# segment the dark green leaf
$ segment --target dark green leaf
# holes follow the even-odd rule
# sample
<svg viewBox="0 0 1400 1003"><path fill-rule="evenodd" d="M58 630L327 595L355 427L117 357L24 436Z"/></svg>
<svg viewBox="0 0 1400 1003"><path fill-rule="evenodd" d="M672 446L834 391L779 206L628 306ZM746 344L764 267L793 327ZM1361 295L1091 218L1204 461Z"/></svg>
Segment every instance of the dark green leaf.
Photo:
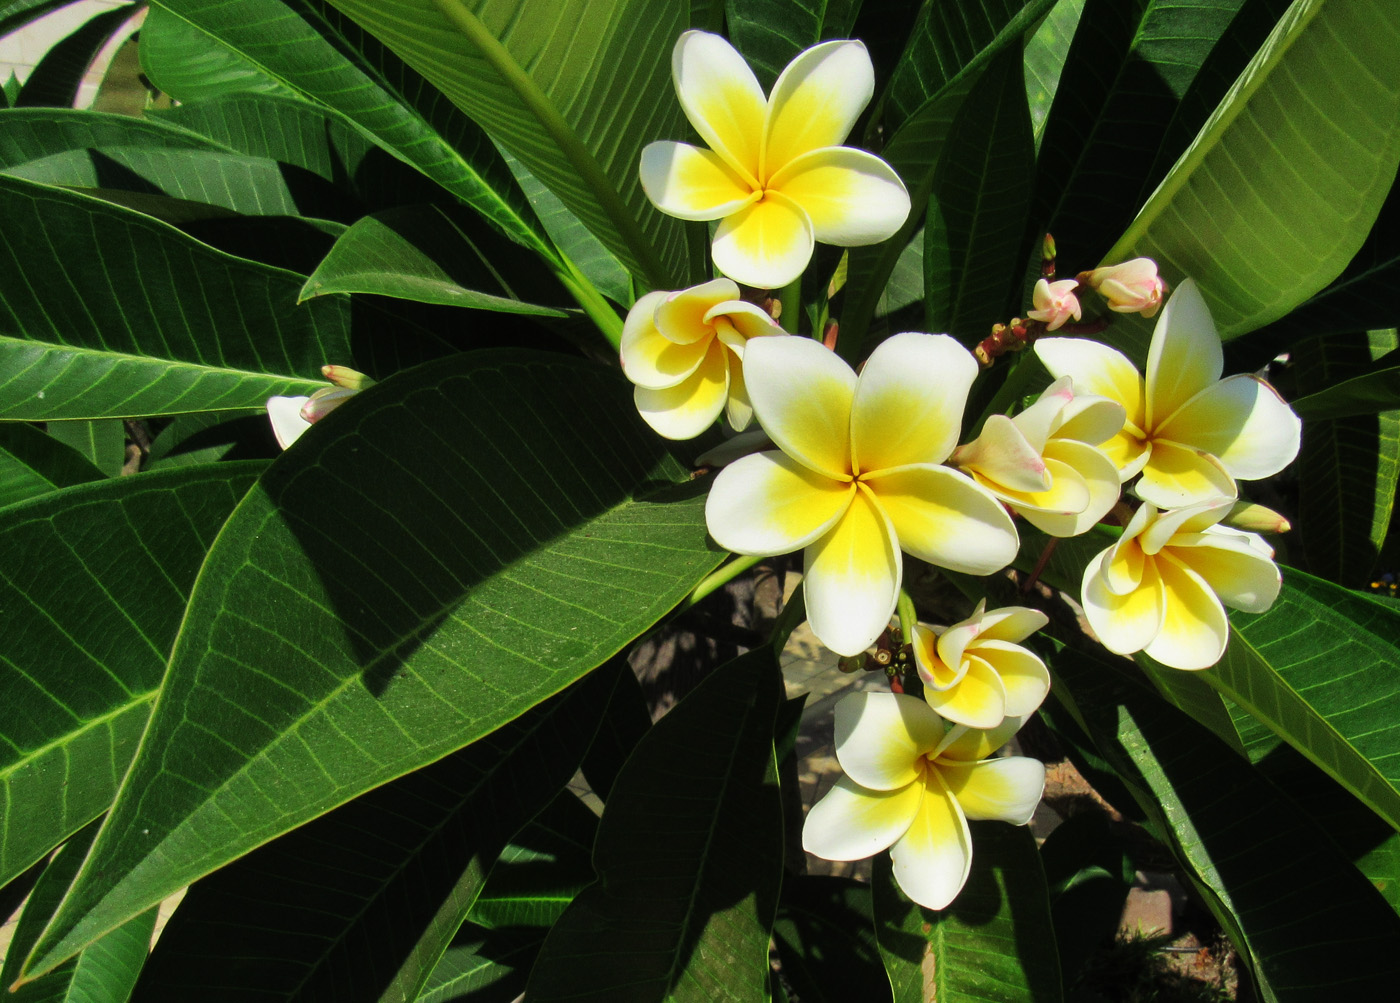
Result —
<svg viewBox="0 0 1400 1003"><path fill-rule="evenodd" d="M59 442L35 426L19 423L0 423L0 507L20 502L63 488L100 479L107 475L74 449Z"/></svg>
<svg viewBox="0 0 1400 1003"><path fill-rule="evenodd" d="M75 451L108 477L117 476L123 467L125 431L121 421L109 419L98 421L52 421L47 423L46 430L52 437Z"/></svg>
<svg viewBox="0 0 1400 1003"><path fill-rule="evenodd" d="M488 931L466 923L431 974L416 1003L515 1003L524 989L527 977L545 933L538 929Z"/></svg>
<svg viewBox="0 0 1400 1003"><path fill-rule="evenodd" d="M870 885L847 878L805 875L785 877L773 937L782 962L783 974L803 1003L879 1003L890 1000L890 984L883 969L875 936Z"/></svg>
<svg viewBox="0 0 1400 1003"><path fill-rule="evenodd" d="M164 469L230 460L275 456L279 449L274 438L266 411L261 409L253 412L204 412L177 416L153 440L145 465L146 469Z"/></svg>
<svg viewBox="0 0 1400 1003"><path fill-rule="evenodd" d="M89 67L107 42L136 12L136 4L127 4L102 11L52 47L33 69L20 91L14 105L20 107L37 107L44 106L71 107L76 99L80 86Z"/></svg>
<svg viewBox="0 0 1400 1003"><path fill-rule="evenodd" d="M599 881L578 895L549 933L531 976L527 997L539 1003L566 999L634 1003L742 1001L756 1003L767 999L768 945L782 871L782 815L773 748L773 726L782 687L774 650L764 646L715 670L642 738L618 779L606 809L593 852Z"/></svg>
<svg viewBox="0 0 1400 1003"><path fill-rule="evenodd" d="M192 885L161 938L138 987L138 998L218 1000L413 999L456 930L513 830L546 804L569 779L593 732L596 707L607 700L617 672L600 672L464 749L376 789L267 844Z"/></svg>
<svg viewBox="0 0 1400 1003"><path fill-rule="evenodd" d="M1025 57L1025 72L1028 103L1037 150L1042 139L1045 122L1058 89L1067 55L1085 5L1085 0L1059 0L1026 44Z"/></svg>
<svg viewBox="0 0 1400 1003"><path fill-rule="evenodd" d="M2 885L108 807L142 732L199 567L220 526L261 469L258 463L148 474L76 487L8 509L0 517L0 607L6 611L6 629L0 633L0 704L15 711L0 718L0 879Z"/></svg>
<svg viewBox="0 0 1400 1003"><path fill-rule="evenodd" d="M580 768L591 789L605 802L608 798L625 761L641 738L651 727L652 722L645 695L634 674L629 682L626 676L621 677L599 725L599 729Z"/></svg>
<svg viewBox="0 0 1400 1003"><path fill-rule="evenodd" d="M1104 815L1092 811L1069 817L1052 831L1041 846L1041 856L1050 890L1050 901L1056 941L1065 983L1073 985L1097 948L1113 942L1129 889L1123 871L1131 869L1119 840L1113 838Z"/></svg>
<svg viewBox="0 0 1400 1003"><path fill-rule="evenodd" d="M765 91L769 90L784 67L800 52L823 40L849 38L861 0L724 0L725 18L729 39L750 64Z"/></svg>
<svg viewBox="0 0 1400 1003"><path fill-rule="evenodd" d="M1400 368L1395 357L1387 353L1358 375L1349 377L1335 372L1326 373L1330 387L1310 393L1292 402L1293 410L1307 422L1367 415L1400 408ZM1395 340L1395 329L1384 329L1373 333L1370 340L1374 349L1379 336L1389 341ZM1307 356L1299 354L1297 365L1308 365Z"/></svg>
<svg viewBox="0 0 1400 1003"><path fill-rule="evenodd" d="M94 853L41 949L54 964L104 929L292 827L491 732L599 665L668 610L720 561L705 535L703 482L669 486L687 475L635 413L630 385L614 372L539 353L473 352L424 366L371 387L319 422L275 462L235 513L206 562L171 662L159 708Z"/></svg>

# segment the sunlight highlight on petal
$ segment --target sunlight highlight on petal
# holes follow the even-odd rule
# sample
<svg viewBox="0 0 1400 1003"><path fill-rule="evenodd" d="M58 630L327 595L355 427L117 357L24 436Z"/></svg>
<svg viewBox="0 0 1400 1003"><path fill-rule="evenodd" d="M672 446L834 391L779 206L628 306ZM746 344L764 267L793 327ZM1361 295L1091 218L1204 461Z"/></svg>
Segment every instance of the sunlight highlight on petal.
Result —
<svg viewBox="0 0 1400 1003"><path fill-rule="evenodd" d="M758 555L785 554L809 545L833 526L850 504L856 490L853 483L833 480L815 473L780 452L770 451L739 458L720 472L711 488L706 505L706 521L711 536L723 547L736 553Z"/></svg>
<svg viewBox="0 0 1400 1003"><path fill-rule="evenodd" d="M851 40L839 40L819 44L803 51L783 70L774 86L765 123L762 172L763 178L770 178L795 158L810 151L841 144L874 94L874 70L864 43Z"/></svg>
<svg viewBox="0 0 1400 1003"><path fill-rule="evenodd" d="M810 260L814 246L812 224L800 207L771 190L763 198L725 216L716 232L712 247L712 256L716 267L726 275L744 284L761 288L779 288L797 278Z"/></svg>
<svg viewBox="0 0 1400 1003"><path fill-rule="evenodd" d="M891 790L905 786L922 776L923 757L937 747L944 735L945 725L922 700L907 695L881 692L860 692L844 697L837 703L834 714L834 738L837 757L844 771L863 786L877 790Z"/></svg>
<svg viewBox="0 0 1400 1003"><path fill-rule="evenodd" d="M1223 367L1222 345L1211 315L1194 281L1188 279L1174 291L1162 309L1152 336L1146 369L1147 427L1159 426L1179 407L1197 393L1219 380Z"/></svg>
<svg viewBox="0 0 1400 1003"><path fill-rule="evenodd" d="M675 142L660 141L651 143L643 149L640 162L641 184L646 195L661 211L685 220L712 220L730 216L758 198L759 194L714 152Z"/></svg>
<svg viewBox="0 0 1400 1003"><path fill-rule="evenodd" d="M712 425L724 409L728 393L728 372L727 349L717 341L712 341L702 361L691 375L675 386L659 389L637 386L634 391L634 399L642 418L659 434L670 439L686 439L695 437Z"/></svg>
<svg viewBox="0 0 1400 1003"><path fill-rule="evenodd" d="M862 369L850 421L853 459L861 471L871 472L911 464L938 464L948 457L956 444L968 392L978 373L977 363L969 352L947 335L905 333L892 336L878 346Z"/></svg>
<svg viewBox="0 0 1400 1003"><path fill-rule="evenodd" d="M744 58L722 36L700 31L689 31L682 34L672 52L672 77L684 113L703 140L726 159L745 179L749 187L757 187L760 149L767 106L762 89Z"/></svg>
<svg viewBox="0 0 1400 1003"><path fill-rule="evenodd" d="M873 154L847 147L830 147L809 152L789 163L771 179L770 186L800 206L808 214L817 241L845 246L858 246L881 242L894 235L904 223L911 209L910 197L901 180L890 166Z"/></svg>
<svg viewBox="0 0 1400 1003"><path fill-rule="evenodd" d="M998 820L1017 825L1027 824L1040 800L1045 783L1045 767L1040 761L1024 757L1013 756L964 766L939 763L937 768L948 789L970 820Z"/></svg>
<svg viewBox="0 0 1400 1003"><path fill-rule="evenodd" d="M850 414L857 382L856 374L838 356L808 338L758 338L745 346L744 377L758 420L779 448L813 470L836 479L850 478Z"/></svg>
<svg viewBox="0 0 1400 1003"><path fill-rule="evenodd" d="M901 547L912 555L938 566L969 574L986 575L1004 568L1014 559L1019 544L1015 527L1002 505L984 489L973 483L967 476L947 468L923 465L869 477L868 481L893 524Z"/></svg>
<svg viewBox="0 0 1400 1003"><path fill-rule="evenodd" d="M804 850L828 860L859 860L888 848L907 831L924 797L923 783L911 783L893 791L871 790L861 786L847 776L841 776L825 796L810 809L803 824L802 841Z"/></svg>
<svg viewBox="0 0 1400 1003"><path fill-rule="evenodd" d="M894 876L901 889L911 899L929 909L942 909L952 902L967 880L971 862L971 838L965 817L955 801L943 788L934 771L930 771L927 790L908 830L890 849Z"/></svg>
<svg viewBox="0 0 1400 1003"><path fill-rule="evenodd" d="M888 625L896 605L902 574L902 562L893 528L863 484L842 517L830 531L806 549L803 586L809 625L819 640L838 655L856 655L868 648Z"/></svg>

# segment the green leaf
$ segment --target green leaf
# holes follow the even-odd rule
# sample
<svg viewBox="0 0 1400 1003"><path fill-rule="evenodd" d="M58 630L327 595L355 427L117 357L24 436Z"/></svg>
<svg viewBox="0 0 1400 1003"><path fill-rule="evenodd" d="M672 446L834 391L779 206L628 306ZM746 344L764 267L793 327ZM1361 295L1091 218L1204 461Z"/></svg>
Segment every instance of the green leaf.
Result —
<svg viewBox="0 0 1400 1003"><path fill-rule="evenodd" d="M1367 380L1372 390L1371 400L1382 404L1387 381L1395 399L1377 413L1317 420L1315 409L1304 421L1301 447L1297 461L1299 533L1309 572L1350 587L1361 588L1369 582L1390 525L1400 471L1400 393L1400 369L1374 372L1348 380L1347 375L1367 372L1375 360L1395 352L1400 342L1394 329L1312 339L1297 346L1291 354L1300 392L1322 391L1313 395L1337 401L1343 389L1365 402Z"/></svg>
<svg viewBox="0 0 1400 1003"><path fill-rule="evenodd" d="M729 39L750 64L765 91L769 91L780 73L798 53L824 40L849 38L861 0L724 0L724 10Z"/></svg>
<svg viewBox="0 0 1400 1003"><path fill-rule="evenodd" d="M613 372L544 354L492 350L460 355L409 371L369 388L319 422L276 461L236 511L206 561L171 660L159 707L92 856L39 950L37 970L50 967L117 922L284 831L487 734L599 665L678 602L722 557L705 536L703 481L670 486L687 475L635 413L630 384Z"/></svg>
<svg viewBox="0 0 1400 1003"><path fill-rule="evenodd" d="M14 710L0 719L0 886L22 871L81 826L107 809L143 730L198 569L213 538L262 465L239 464L146 474L75 487L7 509L0 516L0 608L6 609L6 629L0 633L0 704Z"/></svg>
<svg viewBox="0 0 1400 1003"><path fill-rule="evenodd" d="M118 417L257 407L270 395L308 393L323 385L318 369L328 362L344 362L366 372L380 368L374 357L357 360L350 346L348 305L332 300L296 306L301 276L220 253L149 217L80 195L0 176L0 216L9 221L0 250L0 362L7 374L0 414L6 420ZM87 267L75 269L69 263L88 259L94 247L113 249ZM392 359L399 347L383 340L369 349Z"/></svg>
<svg viewBox="0 0 1400 1003"><path fill-rule="evenodd" d="M71 108L77 97L80 86L90 66L108 41L136 12L136 4L126 4L99 12L66 37L52 46L30 73L14 104L19 107L57 106Z"/></svg>
<svg viewBox="0 0 1400 1003"><path fill-rule="evenodd" d="M1065 983L1073 985L1096 950L1103 944L1112 942L1119 925L1129 885L1124 879L1125 871L1131 876L1132 868L1119 840L1113 838L1105 815L1087 812L1067 818L1052 830L1041 846L1041 858L1050 888L1050 902L1056 940Z"/></svg>
<svg viewBox="0 0 1400 1003"><path fill-rule="evenodd" d="M782 972L800 999L814 1003L880 1003L891 999L889 981L884 972L875 935L871 886L848 878L806 875L785 875L773 936L782 964Z"/></svg>
<svg viewBox="0 0 1400 1003"><path fill-rule="evenodd" d="M677 288L687 268L682 223L655 210L642 192L637 168L642 148L653 140L682 138L681 112L670 85L670 55L676 38L686 26L686 7L666 0L619 0L601 9L584 0L558 0L545 16L521 17L516 0L481 0L469 6L461 0L333 0L335 5L383 41L519 158L633 273L657 288Z"/></svg>
<svg viewBox="0 0 1400 1003"><path fill-rule="evenodd" d="M1195 139L1105 259L1114 262L1143 254L1155 259L1169 282L1195 277L1226 340L1280 318L1339 275L1361 247L1393 183L1400 160L1400 79L1370 71L1400 44L1400 11L1384 0L1357 0L1349 3L1297 0Z"/></svg>
<svg viewBox="0 0 1400 1003"><path fill-rule="evenodd" d="M643 737L621 773L609 799L593 851L598 882L578 895L549 933L531 975L526 997L539 1003L561 1000L672 1000L682 1003L767 1000L768 946L782 871L782 812L773 745L774 720L782 691L776 653L766 645L717 668Z"/></svg>
<svg viewBox="0 0 1400 1003"><path fill-rule="evenodd" d="M158 912L154 907L103 937L80 955L39 980L14 987L5 997L12 1003L123 1003L129 996L146 958ZM98 824L95 820L68 841L38 880L16 927L0 980L0 984L12 988L19 974L19 963L39 935L53 908L57 905L96 835Z"/></svg>
<svg viewBox="0 0 1400 1003"><path fill-rule="evenodd" d="M414 206L391 210L361 218L339 237L328 255L310 276L300 295L302 301L335 293L373 293L422 302L508 313L558 317L568 316L560 309L523 302L508 296L487 261L444 213L432 206Z"/></svg>
<svg viewBox="0 0 1400 1003"><path fill-rule="evenodd" d="M1083 650L1067 648L1051 662L1057 694L1077 706L1076 713L1160 831L1167 835L1177 859L1243 954L1250 959L1262 998L1281 1001L1332 1000L1339 991L1361 998L1383 998L1400 972L1400 961L1388 947L1400 934L1400 918L1297 807L1273 789L1247 762L1186 716L1119 671L1086 645Z"/></svg>
<svg viewBox="0 0 1400 1003"><path fill-rule="evenodd" d="M119 475L123 466L125 433L122 421L112 420L97 421L52 421L47 423L46 430L52 437L77 452L101 471L104 476L110 477Z"/></svg>
<svg viewBox="0 0 1400 1003"><path fill-rule="evenodd" d="M536 929L487 931L466 923L430 976L416 1003L514 1003L523 992L528 974L544 936L544 931Z"/></svg>
<svg viewBox="0 0 1400 1003"><path fill-rule="evenodd" d="M1063 998L1058 957L1052 932L1050 904L1036 844L1028 829L999 822L972 822L972 864L968 882L950 907L942 911L927 910L909 901L896 886L887 853L875 857L873 882L876 932L897 1003L921 1003L924 999L984 1001L988 1003L1055 1003ZM932 973L925 984L923 969L925 954L931 955Z"/></svg>
<svg viewBox="0 0 1400 1003"><path fill-rule="evenodd" d="M66 487L101 479L107 475L76 450L59 442L36 427L20 423L0 423L0 507L18 503Z"/></svg>
<svg viewBox="0 0 1400 1003"><path fill-rule="evenodd" d="M353 985L356 999L412 1000L455 933L513 830L549 802L573 773L595 729L595 708L607 700L618 672L601 671L470 746L378 788L261 847L192 885L161 937L138 986L138 999L207 999L236 994L243 999L305 1001L335 998Z"/></svg>
<svg viewBox="0 0 1400 1003"><path fill-rule="evenodd" d="M221 461L275 456L279 450L272 433L266 409L244 413L234 412L203 412L177 416L154 439L144 465L144 469L165 469Z"/></svg>
<svg viewBox="0 0 1400 1003"><path fill-rule="evenodd" d="M1037 151L1042 139L1045 122L1058 89L1069 49L1087 0L1059 0L1026 43L1024 63L1026 90Z"/></svg>
<svg viewBox="0 0 1400 1003"><path fill-rule="evenodd" d="M929 197L923 262L927 330L950 333L967 346L984 338L993 324L1004 319L1009 290L1018 285L1022 269L1020 241L1031 193L1028 165L1034 158L1034 144L1026 98L1023 64L1019 50L1009 47L991 62L959 110L947 140L958 155L941 159Z"/></svg>
<svg viewBox="0 0 1400 1003"><path fill-rule="evenodd" d="M1400 610L1292 569L1285 569L1282 595L1267 612L1255 615L1232 613L1231 637L1222 662L1202 674L1213 686L1255 716L1394 827L1400 830L1400 724L1389 708L1400 693Z"/></svg>
<svg viewBox="0 0 1400 1003"><path fill-rule="evenodd" d="M184 103L195 103L245 93L291 96L294 92L280 81L169 10L166 5L155 4L151 7L142 26L140 56L142 70L155 88Z"/></svg>
<svg viewBox="0 0 1400 1003"><path fill-rule="evenodd" d="M1292 402L1292 409L1307 422L1363 416L1400 408L1400 365L1395 364L1395 358L1379 358L1359 376L1339 379L1326 389L1311 393ZM1394 329L1388 329L1386 334L1394 339Z"/></svg>

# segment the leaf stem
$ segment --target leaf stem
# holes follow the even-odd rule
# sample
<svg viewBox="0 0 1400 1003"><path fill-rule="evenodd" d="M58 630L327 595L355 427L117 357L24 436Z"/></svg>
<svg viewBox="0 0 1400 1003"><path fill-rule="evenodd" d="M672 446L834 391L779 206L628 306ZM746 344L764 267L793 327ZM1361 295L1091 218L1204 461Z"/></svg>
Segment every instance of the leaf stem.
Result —
<svg viewBox="0 0 1400 1003"><path fill-rule="evenodd" d="M724 585L766 558L766 556L737 555L733 560L722 566L699 583L679 606L678 611L690 608Z"/></svg>
<svg viewBox="0 0 1400 1003"><path fill-rule="evenodd" d="M904 643L912 643L914 627L917 623L917 616L913 600L907 591L901 586L897 602L897 614L899 618Z"/></svg>
<svg viewBox="0 0 1400 1003"><path fill-rule="evenodd" d="M781 306L779 321L783 329L792 335L798 333L801 305L801 274L779 291L779 302Z"/></svg>

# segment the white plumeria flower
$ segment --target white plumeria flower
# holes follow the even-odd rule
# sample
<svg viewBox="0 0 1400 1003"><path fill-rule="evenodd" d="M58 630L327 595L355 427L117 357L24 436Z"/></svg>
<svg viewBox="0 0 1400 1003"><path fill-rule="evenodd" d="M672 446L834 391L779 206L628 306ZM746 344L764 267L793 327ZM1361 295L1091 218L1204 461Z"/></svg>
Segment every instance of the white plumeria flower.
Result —
<svg viewBox="0 0 1400 1003"><path fill-rule="evenodd" d="M1251 480L1273 475L1293 460L1299 448L1301 424L1297 416L1270 385L1250 373L1221 380L1224 353L1212 319L1195 283L1188 279L1171 295L1156 325L1149 350L1145 382L1128 358L1105 345L1082 339L1054 338L1038 341L1034 349L1053 376L1073 376L1076 386L1122 403L1128 416L1122 431L1103 445L1125 482L1139 472L1143 475L1135 490L1139 496L1162 509L1197 504L1218 496L1235 494L1234 479Z"/></svg>
<svg viewBox="0 0 1400 1003"><path fill-rule="evenodd" d="M918 673L924 684L924 699L935 712L949 721L976 729L997 728L1006 717L1024 718L1038 708L1050 689L1050 675L1041 658L1017 644L1048 623L1048 618L1039 611L1022 607L1008 607L986 612L984 599L969 618L947 628L917 624L913 629L912 646Z"/></svg>
<svg viewBox="0 0 1400 1003"><path fill-rule="evenodd" d="M799 54L781 74L768 100L744 58L721 36L690 30L680 37L672 54L673 81L685 114L709 149L668 141L650 143L642 152L639 175L646 194L662 212L687 220L721 220L711 250L718 270L745 285L775 289L797 278L810 260L815 240L842 246L873 244L893 236L908 216L911 202L902 181L885 162L869 153L840 145L873 95L874 71L865 46L857 41L826 41Z"/></svg>
<svg viewBox="0 0 1400 1003"><path fill-rule="evenodd" d="M1025 757L986 758L1019 729L1022 720L1008 717L997 730L982 731L956 726L946 732L944 723L925 702L905 694L859 693L845 697L835 708L835 754L845 772L830 792L808 812L803 829L803 849L827 860L859 860L891 847L894 879L911 900L929 909L943 909L961 892L970 871L972 849L968 820L999 820L1019 825L1028 823L1043 792L1045 771L1042 763Z"/></svg>
<svg viewBox="0 0 1400 1003"><path fill-rule="evenodd" d="M1032 524L1053 537L1079 536L1102 519L1119 499L1121 483L1115 464L1098 446L1120 433L1126 416L1122 405L1106 398L1075 393L1071 379L1063 376L1042 393L1037 402L1011 419L1001 414L989 417L977 439L956 449L950 460Z"/></svg>
<svg viewBox="0 0 1400 1003"><path fill-rule="evenodd" d="M1156 264L1151 258L1140 257L1115 265L1098 268L1081 275L1081 281L1104 296L1111 311L1125 313L1139 313L1148 319L1157 313L1166 290L1165 284L1159 276Z"/></svg>
<svg viewBox="0 0 1400 1003"><path fill-rule="evenodd" d="M620 347L624 372L635 385L634 399L641 415L656 432L670 439L690 439L702 433L724 412L733 428L740 431L749 425L753 414L743 380L741 364L745 345L750 338L787 334L759 306L739 299L739 288L732 280L721 278L678 292L654 291L641 297L626 317Z"/></svg>
<svg viewBox="0 0 1400 1003"><path fill-rule="evenodd" d="M1272 560L1273 550L1257 535L1216 525L1233 509L1233 497L1171 511L1162 512L1147 502L1131 518L1119 541L1096 556L1086 568L1082 585L1082 603L1089 623L1105 648L1123 655L1140 650L1160 663L1177 669L1205 669L1217 663L1223 654L1228 640L1228 622L1223 604L1254 614L1269 609L1280 591L1281 575Z"/></svg>
<svg viewBox="0 0 1400 1003"><path fill-rule="evenodd" d="M1077 321L1081 319L1082 309L1075 292L1079 285L1076 279L1061 280L1051 283L1043 277L1035 284L1032 297L1034 309L1028 312L1028 318L1046 323L1048 331L1056 331L1072 318Z"/></svg>
<svg viewBox="0 0 1400 1003"><path fill-rule="evenodd" d="M338 387L326 387L309 396L273 396L267 400L266 407L275 437L281 449L286 450L313 424L360 391L356 388Z"/></svg>
<svg viewBox="0 0 1400 1003"><path fill-rule="evenodd" d="M804 593L809 624L818 639L837 653L850 656L865 650L890 623L902 579L901 549L934 565L981 576L1005 567L1019 547L1015 528L1001 503L965 475L941 465L956 444L966 397L979 369L969 352L947 335L904 333L889 338L874 351L859 377L836 354L807 338L761 338L748 343L744 358L744 375L757 419L779 449L742 457L720 472L707 499L706 516L709 532L720 545L739 554L770 556L805 548Z"/></svg>

